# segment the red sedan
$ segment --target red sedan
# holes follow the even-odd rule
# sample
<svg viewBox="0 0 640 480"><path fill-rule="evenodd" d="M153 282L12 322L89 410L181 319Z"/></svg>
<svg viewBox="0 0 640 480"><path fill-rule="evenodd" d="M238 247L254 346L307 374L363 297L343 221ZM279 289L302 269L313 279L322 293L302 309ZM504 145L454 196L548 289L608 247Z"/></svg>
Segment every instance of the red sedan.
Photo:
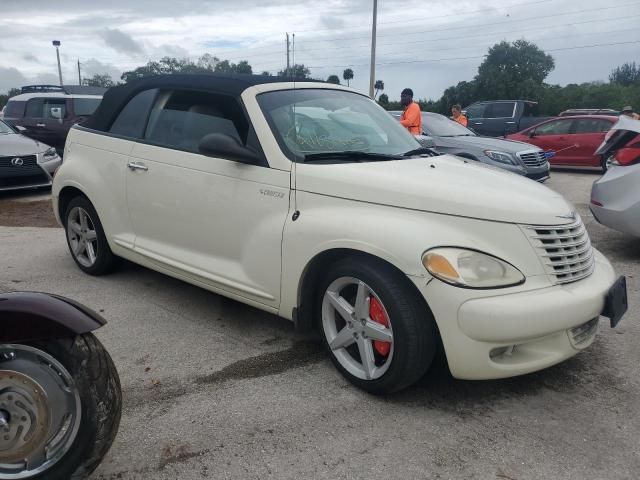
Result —
<svg viewBox="0 0 640 480"><path fill-rule="evenodd" d="M552 166L587 167L595 167L606 171L606 160L594 153L603 141L606 133L619 118L615 116L591 115L579 115L581 116L561 117L545 121L515 134L507 136L508 139L521 141L535 145L546 151L550 151L555 153L549 160Z"/></svg>

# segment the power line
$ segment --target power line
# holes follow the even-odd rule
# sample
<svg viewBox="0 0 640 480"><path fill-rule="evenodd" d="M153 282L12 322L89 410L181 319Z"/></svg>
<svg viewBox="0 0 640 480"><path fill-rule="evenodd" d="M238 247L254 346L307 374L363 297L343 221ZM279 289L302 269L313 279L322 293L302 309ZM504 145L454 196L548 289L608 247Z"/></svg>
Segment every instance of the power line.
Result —
<svg viewBox="0 0 640 480"><path fill-rule="evenodd" d="M629 6L640 5L640 1L626 4L606 7L601 7L590 9L584 9L576 11L566 12L525 18L499 22L495 22L483 24L467 25L411 32L403 32L403 35L412 35L435 32L466 29L470 29L482 27L500 25L526 21L537 20L548 18L585 13L590 12L614 9ZM330 40L338 40L336 41L363 39L369 39L368 35L363 37L328 37L316 40L308 40L307 43L313 43L324 42ZM396 35L397 33L384 35L382 34L378 37Z"/></svg>

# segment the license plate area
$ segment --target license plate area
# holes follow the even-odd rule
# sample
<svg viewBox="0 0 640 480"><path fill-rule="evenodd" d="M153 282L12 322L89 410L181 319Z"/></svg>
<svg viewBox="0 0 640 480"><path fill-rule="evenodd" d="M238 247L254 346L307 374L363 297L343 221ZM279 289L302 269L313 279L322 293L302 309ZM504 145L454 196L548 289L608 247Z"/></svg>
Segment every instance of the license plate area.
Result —
<svg viewBox="0 0 640 480"><path fill-rule="evenodd" d="M609 318L611 327L613 328L617 325L628 309L628 304L626 280L625 276L620 276L610 288L606 296L604 309L601 315Z"/></svg>

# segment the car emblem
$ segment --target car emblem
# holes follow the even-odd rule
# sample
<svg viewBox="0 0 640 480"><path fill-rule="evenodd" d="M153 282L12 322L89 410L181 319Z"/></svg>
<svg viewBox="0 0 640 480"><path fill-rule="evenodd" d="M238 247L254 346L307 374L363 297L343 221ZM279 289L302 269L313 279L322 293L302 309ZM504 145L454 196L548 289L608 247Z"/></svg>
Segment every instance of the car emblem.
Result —
<svg viewBox="0 0 640 480"><path fill-rule="evenodd" d="M11 165L16 166L22 166L24 162L22 158L18 157L16 157L11 159Z"/></svg>
<svg viewBox="0 0 640 480"><path fill-rule="evenodd" d="M577 217L575 212L573 211L568 214L562 215L558 215L557 218L560 218L573 220L575 221Z"/></svg>

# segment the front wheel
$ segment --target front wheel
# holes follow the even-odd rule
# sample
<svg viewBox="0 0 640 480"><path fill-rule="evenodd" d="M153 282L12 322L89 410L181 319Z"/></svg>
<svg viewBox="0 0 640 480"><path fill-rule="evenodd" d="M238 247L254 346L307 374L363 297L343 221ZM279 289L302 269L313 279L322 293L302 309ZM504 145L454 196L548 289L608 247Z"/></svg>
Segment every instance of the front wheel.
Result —
<svg viewBox="0 0 640 480"><path fill-rule="evenodd" d="M335 366L353 384L372 393L382 394L397 391L410 385L422 377L432 363L437 343L437 331L433 317L426 304L404 275L385 263L371 259L357 257L343 260L329 268L322 283L321 296L318 301L322 338Z"/></svg>
<svg viewBox="0 0 640 480"><path fill-rule="evenodd" d="M121 393L119 379L111 358L97 339L91 333L71 338L56 339L26 344L0 344L0 478L8 480L19 479L56 480L78 480L86 478L98 465L110 447L117 432L121 411Z"/></svg>

